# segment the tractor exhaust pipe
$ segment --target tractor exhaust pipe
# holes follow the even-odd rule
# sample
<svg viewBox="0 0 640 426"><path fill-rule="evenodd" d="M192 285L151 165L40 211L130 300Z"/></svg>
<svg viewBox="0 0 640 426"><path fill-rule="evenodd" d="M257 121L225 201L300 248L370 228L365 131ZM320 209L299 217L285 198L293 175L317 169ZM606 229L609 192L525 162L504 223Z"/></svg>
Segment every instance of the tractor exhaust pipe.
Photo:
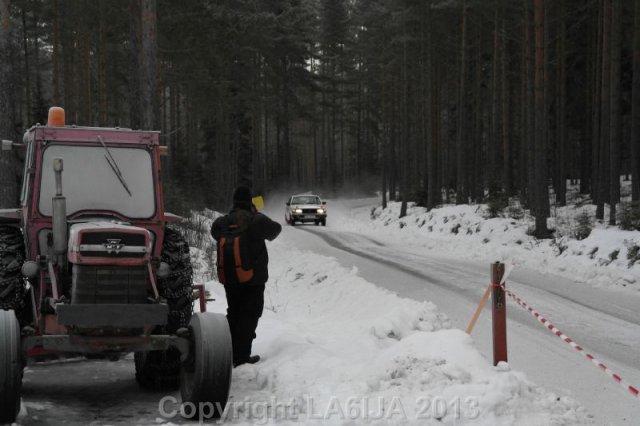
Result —
<svg viewBox="0 0 640 426"><path fill-rule="evenodd" d="M53 158L53 167L55 175L56 194L52 200L53 244L53 251L58 263L62 268L66 267L66 256L68 248L67 226L66 199L63 195L62 186L63 158Z"/></svg>

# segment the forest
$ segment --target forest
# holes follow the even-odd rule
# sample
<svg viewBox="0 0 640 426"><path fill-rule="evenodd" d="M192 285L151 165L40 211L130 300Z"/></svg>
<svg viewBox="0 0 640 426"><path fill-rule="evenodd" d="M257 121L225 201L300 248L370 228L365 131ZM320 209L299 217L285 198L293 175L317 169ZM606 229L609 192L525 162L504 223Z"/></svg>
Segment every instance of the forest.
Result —
<svg viewBox="0 0 640 426"><path fill-rule="evenodd" d="M478 203L497 198L515 198L536 216L535 236L546 237L551 203L562 207L567 201L567 183L574 183L597 207L597 217L615 224L620 200L621 177L632 182L632 200L640 202L640 0L185 0L0 0L0 138L20 140L24 131L36 123L45 123L48 106L59 105L67 110L67 124L160 130L170 153L163 167L169 203L177 206L227 208L232 187L244 183L260 194L279 188L315 189L332 195L349 186L381 191L383 204L390 200L413 202L432 208L443 203ZM5 201L16 195L6 192L21 166L5 153L0 156L0 180Z"/></svg>

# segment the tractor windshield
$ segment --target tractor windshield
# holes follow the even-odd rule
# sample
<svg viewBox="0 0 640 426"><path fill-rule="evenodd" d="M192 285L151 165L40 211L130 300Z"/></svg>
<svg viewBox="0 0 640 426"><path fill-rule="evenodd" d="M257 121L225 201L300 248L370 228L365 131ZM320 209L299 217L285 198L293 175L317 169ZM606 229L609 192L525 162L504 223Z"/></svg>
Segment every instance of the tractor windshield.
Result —
<svg viewBox="0 0 640 426"><path fill-rule="evenodd" d="M113 211L126 217L139 219L152 217L155 212L155 195L152 160L150 153L145 148L132 148L108 147L113 160L118 166L120 176L114 172L110 161L105 161L105 150L103 146L87 146L59 145L47 146L43 155L41 189L39 208L41 213L48 216L52 214L52 198L55 194L55 179L52 166L54 158L64 158L64 170L62 174L63 193L67 200L67 214L71 215L83 210L106 211ZM122 179L126 179L127 189L123 188Z"/></svg>

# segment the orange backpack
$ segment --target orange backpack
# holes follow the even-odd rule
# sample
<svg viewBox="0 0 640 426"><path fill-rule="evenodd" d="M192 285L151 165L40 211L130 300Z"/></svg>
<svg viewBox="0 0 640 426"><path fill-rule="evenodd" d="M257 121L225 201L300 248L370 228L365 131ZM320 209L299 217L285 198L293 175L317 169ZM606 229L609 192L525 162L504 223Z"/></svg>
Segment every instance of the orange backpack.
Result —
<svg viewBox="0 0 640 426"><path fill-rule="evenodd" d="M253 215L243 210L239 210L228 215L226 229L223 229L221 236L218 242L217 253L217 273L219 282L224 285L235 285L239 283L247 283L251 281L254 275L254 271L252 265L248 231Z"/></svg>

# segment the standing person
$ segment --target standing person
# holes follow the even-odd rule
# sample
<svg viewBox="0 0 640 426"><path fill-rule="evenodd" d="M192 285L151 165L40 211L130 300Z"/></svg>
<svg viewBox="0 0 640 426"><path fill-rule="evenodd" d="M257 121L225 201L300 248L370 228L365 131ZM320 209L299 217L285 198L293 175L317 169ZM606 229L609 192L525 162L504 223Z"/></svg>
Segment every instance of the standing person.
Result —
<svg viewBox="0 0 640 426"><path fill-rule="evenodd" d="M265 284L268 279L268 255L265 240L273 241L281 232L281 225L263 214L258 212L252 202L251 190L244 186L238 186L233 193L233 209L226 215L219 218L213 223L211 231L213 238L218 242L218 279L224 286L228 305L227 316L232 338L234 367L247 363L257 363L261 358L257 355L251 355L252 341L256 336L255 332L264 307L264 296Z"/></svg>

